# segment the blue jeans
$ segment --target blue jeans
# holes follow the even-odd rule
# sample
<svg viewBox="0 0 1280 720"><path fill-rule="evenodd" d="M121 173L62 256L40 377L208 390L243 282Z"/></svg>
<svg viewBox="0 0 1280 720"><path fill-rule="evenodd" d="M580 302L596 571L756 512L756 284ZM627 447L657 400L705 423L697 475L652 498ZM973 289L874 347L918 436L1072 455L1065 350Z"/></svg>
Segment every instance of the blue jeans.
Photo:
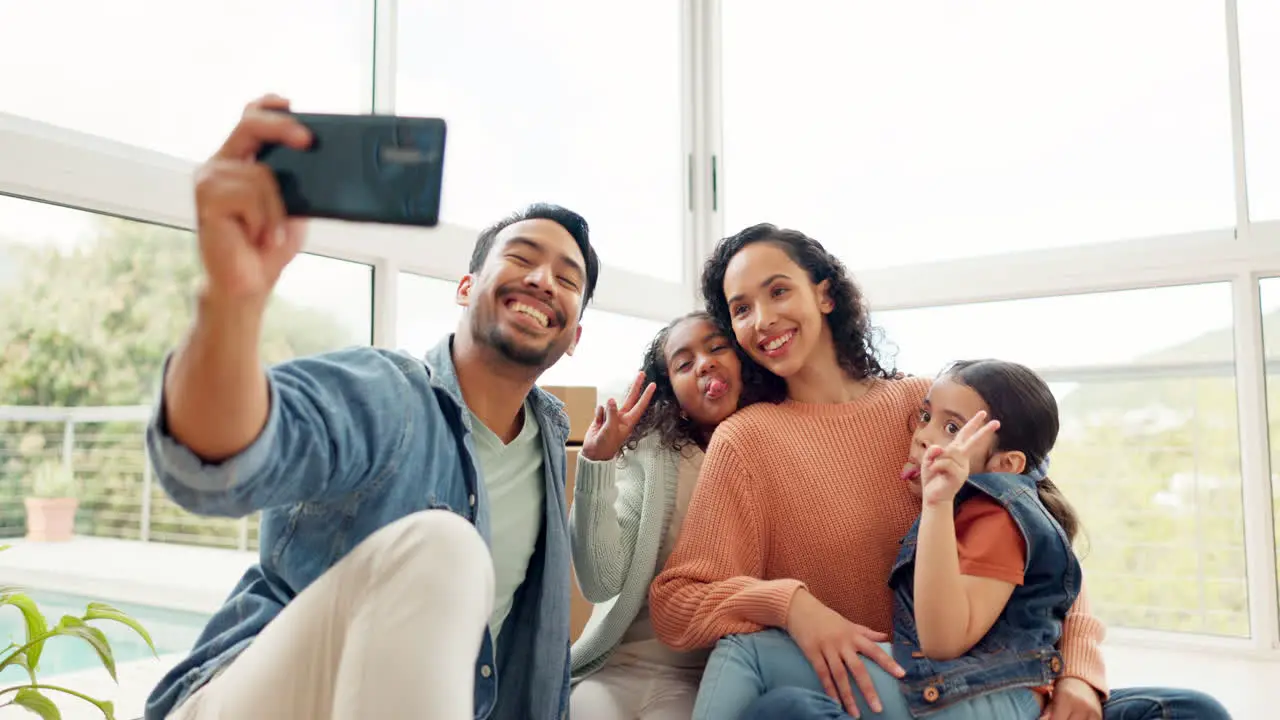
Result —
<svg viewBox="0 0 1280 720"><path fill-rule="evenodd" d="M1104 706L1103 719L1109 720L1231 720L1230 713L1214 698L1199 691L1174 688L1137 687L1113 690Z"/></svg>
<svg viewBox="0 0 1280 720"><path fill-rule="evenodd" d="M752 718L790 718L783 711L805 718L847 718L838 705L827 698L815 670L789 635L780 629L769 629L755 633L728 636L720 640L708 660L694 709L693 720L734 720ZM930 720L967 720L972 719L1037 720L1042 710L1035 692L1024 687L985 694L930 715ZM866 664L883 708L882 713L873 713L854 685L854 694L862 717L883 720L911 720L911 715L897 679L870 660ZM789 705L792 693L771 694L779 688L808 690L816 699L805 704L806 695L801 695L800 705ZM830 707L815 704L817 700L826 700Z"/></svg>
<svg viewBox="0 0 1280 720"><path fill-rule="evenodd" d="M1217 700L1197 691L1168 688L1129 688L1115 690L1104 705L1103 720L1230 720L1230 716ZM740 716L740 720L847 720L851 717L837 703L821 692L795 687L774 689L758 699Z"/></svg>

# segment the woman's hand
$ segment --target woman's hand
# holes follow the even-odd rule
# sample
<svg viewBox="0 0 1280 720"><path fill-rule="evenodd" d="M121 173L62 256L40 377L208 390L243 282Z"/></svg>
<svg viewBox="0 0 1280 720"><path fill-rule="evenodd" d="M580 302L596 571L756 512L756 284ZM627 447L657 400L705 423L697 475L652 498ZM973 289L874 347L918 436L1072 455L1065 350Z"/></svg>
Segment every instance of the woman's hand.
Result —
<svg viewBox="0 0 1280 720"><path fill-rule="evenodd" d="M612 398L607 402L607 409L603 406L597 406L594 420L586 432L583 440L582 455L589 460L601 462L615 458L633 429L646 410L656 390L656 384L651 383L641 392L645 376L641 371L633 383L620 409Z"/></svg>
<svg viewBox="0 0 1280 720"><path fill-rule="evenodd" d="M896 677L902 677L904 671L878 643L888 640L886 635L849 621L823 604L804 588L794 595L788 614L787 630L814 668L827 694L833 699L841 703L847 712L855 718L860 717L849 679L851 674L868 705L876 713L882 712L882 706L861 656L868 657Z"/></svg>

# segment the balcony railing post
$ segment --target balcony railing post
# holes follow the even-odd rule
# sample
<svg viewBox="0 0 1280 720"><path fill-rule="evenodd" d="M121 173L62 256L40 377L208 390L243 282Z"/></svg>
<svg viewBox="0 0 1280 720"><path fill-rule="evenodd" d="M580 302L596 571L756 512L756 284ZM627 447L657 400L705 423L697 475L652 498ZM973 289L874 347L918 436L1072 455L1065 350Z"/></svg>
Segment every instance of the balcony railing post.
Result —
<svg viewBox="0 0 1280 720"><path fill-rule="evenodd" d="M247 516L240 518L238 525L239 530L237 547L241 551L248 551L248 542L249 520Z"/></svg>
<svg viewBox="0 0 1280 720"><path fill-rule="evenodd" d="M69 418L64 421L64 429L61 456L61 461L65 471L74 472L73 454L74 450L75 434L75 421Z"/></svg>

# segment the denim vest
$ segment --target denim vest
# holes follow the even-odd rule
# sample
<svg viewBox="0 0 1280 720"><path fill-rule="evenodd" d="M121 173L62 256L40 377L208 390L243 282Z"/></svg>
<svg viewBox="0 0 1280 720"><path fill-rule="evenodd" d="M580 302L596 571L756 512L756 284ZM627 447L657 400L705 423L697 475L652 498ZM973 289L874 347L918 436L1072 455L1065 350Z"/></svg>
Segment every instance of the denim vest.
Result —
<svg viewBox="0 0 1280 720"><path fill-rule="evenodd" d="M269 369L270 412L262 434L240 455L215 465L204 463L169 435L163 421L163 393L147 433L148 452L162 486L182 508L204 515L242 517L261 509L259 563L248 570L200 635L190 655L167 673L147 701L146 720L163 718L233 660L291 600L373 532L411 513L446 508L473 523L486 543L491 542L488 496L478 468L470 426L452 359L452 335L419 360L402 353L361 347L290 361ZM495 660L491 633L487 629L475 667L475 719L556 720L568 714L570 549L568 538L565 473L568 420L560 400L536 387L528 397L544 442L545 522L502 632L503 641Z"/></svg>
<svg viewBox="0 0 1280 720"><path fill-rule="evenodd" d="M1062 659L1056 647L1061 637L1065 617L1080 591L1082 570L1063 529L1039 500L1034 476L992 473L971 476L957 496L955 507L983 492L1009 511L1027 545L1023 584L1015 588L1006 606L987 634L963 656L949 661L933 661L922 654L914 617L914 570L919 517L904 539L889 581L894 593L893 657L907 673L900 683L913 716L920 717L982 694L1015 687L1038 687L1052 684L1062 673Z"/></svg>

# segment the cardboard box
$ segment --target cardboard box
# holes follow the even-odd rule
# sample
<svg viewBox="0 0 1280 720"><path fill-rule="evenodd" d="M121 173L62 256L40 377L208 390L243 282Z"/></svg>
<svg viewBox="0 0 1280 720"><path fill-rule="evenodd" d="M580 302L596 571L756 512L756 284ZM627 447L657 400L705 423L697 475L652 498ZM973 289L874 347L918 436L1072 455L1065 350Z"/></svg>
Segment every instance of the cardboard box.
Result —
<svg viewBox="0 0 1280 720"><path fill-rule="evenodd" d="M548 386L542 388L560 399L564 404L570 420L570 428L569 445L581 444L585 438L585 434L593 419L598 400L598 393L596 388L583 386Z"/></svg>
<svg viewBox="0 0 1280 720"><path fill-rule="evenodd" d="M572 577L570 614L571 626L571 641L576 641L581 634L589 618L593 608L592 604L585 599L580 592L576 577L571 568L571 579ZM578 455L580 451L577 447L566 448L567 456L566 491L570 507L572 502Z"/></svg>

